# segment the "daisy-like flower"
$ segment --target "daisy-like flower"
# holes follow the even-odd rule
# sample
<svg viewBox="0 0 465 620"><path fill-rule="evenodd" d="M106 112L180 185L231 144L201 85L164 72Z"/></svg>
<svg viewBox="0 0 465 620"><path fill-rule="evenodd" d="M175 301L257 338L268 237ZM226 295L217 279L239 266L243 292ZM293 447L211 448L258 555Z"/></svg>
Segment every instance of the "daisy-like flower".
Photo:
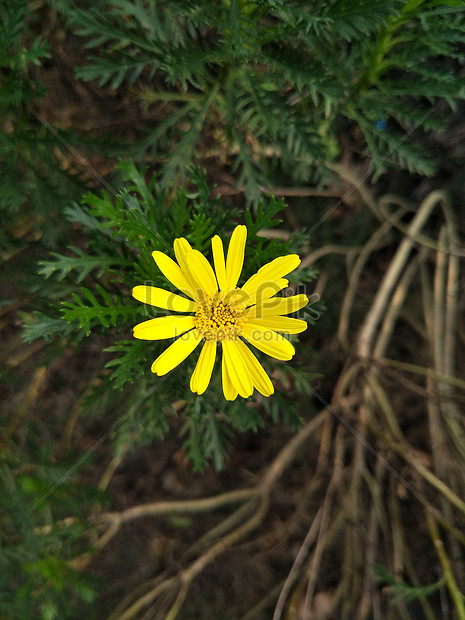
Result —
<svg viewBox="0 0 465 620"><path fill-rule="evenodd" d="M279 257L262 267L238 289L237 285L243 266L247 229L241 224L235 228L230 240L226 261L222 241L218 235L212 238L214 269L204 255L192 248L185 238L174 239L174 250L177 262L160 251L153 252L153 258L163 274L183 295L177 294L152 286L136 286L131 294L139 301L160 308L171 310L180 314L151 319L134 326L134 338L148 340L157 340L178 337L152 364L152 372L158 375L165 375L188 357L202 341L203 345L190 382L190 390L200 395L206 390L210 381L219 342L222 350L222 381L224 397L232 401L239 395L245 398L251 395L255 387L263 396L270 396L274 391L272 382L246 343L279 360L290 360L295 352L293 345L280 334L297 334L308 328L305 321L284 316L297 311L308 303L308 297L302 294L288 297L275 296L279 291L288 286L288 280L283 278L299 265L301 259L295 254Z"/></svg>

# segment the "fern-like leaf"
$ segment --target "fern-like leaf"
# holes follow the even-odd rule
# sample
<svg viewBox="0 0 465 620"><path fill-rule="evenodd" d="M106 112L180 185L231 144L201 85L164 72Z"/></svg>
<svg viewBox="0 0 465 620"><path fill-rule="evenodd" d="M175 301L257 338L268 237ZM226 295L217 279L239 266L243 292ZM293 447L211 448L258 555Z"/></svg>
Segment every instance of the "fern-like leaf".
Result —
<svg viewBox="0 0 465 620"><path fill-rule="evenodd" d="M120 354L119 356L106 364L106 368L112 368L110 380L114 382L113 384L116 389L122 389L127 382L133 383L136 376L145 374L146 368L146 358L143 354L147 347L145 342L130 340L121 340L114 345L103 349L107 352Z"/></svg>
<svg viewBox="0 0 465 620"><path fill-rule="evenodd" d="M131 317L134 321L138 314L138 309L133 306L129 306L122 304L120 300L116 300L100 285L96 285L95 293L86 287L81 287L82 298L75 293L72 296L73 301L68 301L62 302L62 316L69 323L78 322L81 329L85 331L86 335L89 335L93 325L98 324L107 329L118 325L120 318L126 324ZM101 300L97 299L96 294L100 296Z"/></svg>
<svg viewBox="0 0 465 620"><path fill-rule="evenodd" d="M43 339L49 342L70 336L73 330L73 326L68 324L61 318L56 318L45 314L45 313L37 311L30 316L25 317L25 321L22 332L22 338L24 342L29 343L39 339Z"/></svg>
<svg viewBox="0 0 465 620"><path fill-rule="evenodd" d="M71 271L77 271L76 282L79 283L83 281L90 272L95 271L96 277L99 277L105 272L114 267L118 267L122 268L131 265L131 262L118 255L112 256L92 256L75 247L70 247L75 256L68 256L53 252L51 253L55 260L45 261L40 262L39 274L48 278L54 275L60 280L62 280L69 275Z"/></svg>

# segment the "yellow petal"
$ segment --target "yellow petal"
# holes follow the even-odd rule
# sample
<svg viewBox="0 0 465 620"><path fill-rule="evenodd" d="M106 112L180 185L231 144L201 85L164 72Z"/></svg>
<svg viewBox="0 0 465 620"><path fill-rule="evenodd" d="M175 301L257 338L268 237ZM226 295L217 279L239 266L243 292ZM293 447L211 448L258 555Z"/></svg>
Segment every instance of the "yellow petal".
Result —
<svg viewBox="0 0 465 620"><path fill-rule="evenodd" d="M225 357L223 351L222 362L222 380L223 392L225 399L229 401L234 401L237 397L238 393L237 389L233 385L229 376L226 365Z"/></svg>
<svg viewBox="0 0 465 620"><path fill-rule="evenodd" d="M228 375L233 385L237 390L240 395L246 398L253 393L253 386L250 373L234 341L223 340L222 343L223 354L225 361Z"/></svg>
<svg viewBox="0 0 465 620"><path fill-rule="evenodd" d="M285 278L281 278L275 281L262 283L250 296L250 303L262 303L267 300L271 298L275 295L280 291L285 288L289 285L289 281Z"/></svg>
<svg viewBox="0 0 465 620"><path fill-rule="evenodd" d="M185 238L181 237L174 240L173 246L178 263L181 265L186 262L186 257L187 253L193 250L190 244Z"/></svg>
<svg viewBox="0 0 465 620"><path fill-rule="evenodd" d="M250 278L241 288L250 293L253 293L262 288L266 288L292 271L300 264L300 259L298 255L292 254L293 255L282 256L277 258L260 268L257 273ZM257 294L257 299L261 299L260 298Z"/></svg>
<svg viewBox="0 0 465 620"><path fill-rule="evenodd" d="M200 394L204 393L208 386L210 381L216 355L216 341L205 341L190 381L190 388L192 392Z"/></svg>
<svg viewBox="0 0 465 620"><path fill-rule="evenodd" d="M212 238L212 247L213 257L216 275L218 283L220 290L226 290L227 288L226 270L224 254L222 239L217 235Z"/></svg>
<svg viewBox="0 0 465 620"><path fill-rule="evenodd" d="M291 359L295 353L293 345L281 335L269 329L264 329L259 325L247 321L242 330L241 335L245 338L255 347L270 356L282 360L287 361Z"/></svg>
<svg viewBox="0 0 465 620"><path fill-rule="evenodd" d="M253 383L254 385L260 393L267 397L274 393L274 387L269 377L255 356L245 344L241 340L237 340L235 343L247 366L251 374Z"/></svg>
<svg viewBox="0 0 465 620"><path fill-rule="evenodd" d="M157 340L170 338L178 336L194 327L194 316L167 316L151 319L135 326L133 332L134 337L138 339L149 340Z"/></svg>
<svg viewBox="0 0 465 620"><path fill-rule="evenodd" d="M163 289L151 286L140 285L133 288L132 294L135 299L141 302L160 308L166 309L177 312L195 312L196 305L194 301L185 298Z"/></svg>
<svg viewBox="0 0 465 620"><path fill-rule="evenodd" d="M256 305L251 308L249 316L258 318L270 316L277 316L294 313L309 303L308 297L303 294L287 297L273 297L270 299L257 301Z"/></svg>
<svg viewBox="0 0 465 620"><path fill-rule="evenodd" d="M177 366L188 357L200 342L202 339L201 334L195 329L181 336L164 351L153 363L151 368L152 372L160 376L164 375Z"/></svg>
<svg viewBox="0 0 465 620"><path fill-rule="evenodd" d="M187 255L193 249L189 242L184 237L174 239L173 246L176 259L184 274L188 277L188 274L186 273Z"/></svg>
<svg viewBox="0 0 465 620"><path fill-rule="evenodd" d="M226 271L227 289L234 289L236 286L242 270L244 258L245 246L247 235L247 230L246 226L241 225L236 227L232 234L229 244L226 265Z"/></svg>
<svg viewBox="0 0 465 620"><path fill-rule="evenodd" d="M302 320L294 318L278 316L270 316L268 317L256 318L253 320L255 324L265 329L270 329L279 332L289 334L295 334L303 332L307 329L307 323Z"/></svg>
<svg viewBox="0 0 465 620"><path fill-rule="evenodd" d="M219 290L215 274L209 262L202 253L196 250L193 250L187 253L186 260L187 264L192 281L195 282L198 296L201 297L202 291L209 295L212 295Z"/></svg>
<svg viewBox="0 0 465 620"><path fill-rule="evenodd" d="M195 280L193 279L189 269L188 263L187 256L192 250L190 243L185 238L181 237L174 240L173 246L176 258L182 272L193 291L196 291L197 287Z"/></svg>
<svg viewBox="0 0 465 620"><path fill-rule="evenodd" d="M194 290L184 274L178 264L165 254L159 251L154 251L152 255L159 269L174 286L193 299L196 299Z"/></svg>

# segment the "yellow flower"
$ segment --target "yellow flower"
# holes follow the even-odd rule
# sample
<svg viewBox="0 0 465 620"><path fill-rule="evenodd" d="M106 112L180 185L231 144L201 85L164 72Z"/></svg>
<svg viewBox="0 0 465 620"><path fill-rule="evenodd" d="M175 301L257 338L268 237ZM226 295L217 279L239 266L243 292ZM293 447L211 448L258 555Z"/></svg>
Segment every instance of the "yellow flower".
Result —
<svg viewBox="0 0 465 620"><path fill-rule="evenodd" d="M158 375L164 375L180 364L203 340L203 345L190 382L192 392L202 394L208 387L215 361L218 341L222 346L222 382L224 395L227 400L234 400L238 394L245 398L252 394L255 387L263 396L269 396L275 391L270 379L244 340L259 350L279 360L290 360L295 352L293 345L280 334L300 333L308 327L305 321L284 316L300 309L308 303L308 298L303 294L287 297L275 297L277 293L289 284L284 277L299 265L301 259L295 254L279 257L262 267L238 289L237 284L243 266L247 229L242 225L235 228L230 241L226 261L220 236L211 238L215 271L203 254L192 248L185 238L176 239L173 244L177 263L160 251L153 252L153 258L163 274L183 295L150 286L136 286L131 293L138 301L182 314L154 318L134 326L134 338L148 340L159 340L179 336L153 363L151 371Z"/></svg>

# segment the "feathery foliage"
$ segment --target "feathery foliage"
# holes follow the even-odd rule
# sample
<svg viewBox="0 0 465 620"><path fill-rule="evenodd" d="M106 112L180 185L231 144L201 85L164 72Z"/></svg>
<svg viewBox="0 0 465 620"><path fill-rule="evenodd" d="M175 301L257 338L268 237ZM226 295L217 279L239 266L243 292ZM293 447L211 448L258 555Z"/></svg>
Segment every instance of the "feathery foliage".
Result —
<svg viewBox="0 0 465 620"><path fill-rule="evenodd" d="M83 487L73 480L62 483L52 502L48 501L46 494L52 484L68 473L66 466L52 468L45 463L24 466L22 471L15 467L16 471L12 474L14 464L3 457L0 472L0 485L3 499L0 517L2 536L0 540L0 613L2 617L17 620L32 617L49 620L74 618L74 604L79 598L89 604L94 600L96 582L72 567L72 560L90 548L85 539L90 526L84 521L83 506L104 499L102 494L89 487ZM70 510L81 515L81 519L63 520ZM20 455L15 446L10 446L17 459ZM24 463L28 462L28 455L23 454Z"/></svg>
<svg viewBox="0 0 465 620"><path fill-rule="evenodd" d="M193 157L227 160L250 198L257 199L262 185L269 184L271 176L284 173L302 183L325 173L324 163L338 154L338 134L347 122L360 126L374 168L396 164L422 174L431 174L435 166L410 134L413 129L431 130L429 119L437 102L444 99L451 107L465 95L465 79L456 72L464 57L465 14L456 0L441 2L429 0L383 0L291 2L282 0L231 0L211 3L168 0L158 2L117 0L111 3L100 0L82 8L67 2L59 3L71 26L83 37L90 52L87 63L77 70L78 77L117 89L130 84L134 99L146 103L158 117L155 127L145 127L146 136L141 145L157 158L162 168L161 184L173 184ZM202 139L213 134L215 146L209 150L201 145Z"/></svg>
<svg viewBox="0 0 465 620"><path fill-rule="evenodd" d="M373 568L378 583L389 587L389 590L392 595L392 603L401 601L410 602L418 600L423 600L435 593L444 585L444 578L438 581L424 586L411 586L396 579L383 565L375 564Z"/></svg>
<svg viewBox="0 0 465 620"><path fill-rule="evenodd" d="M32 239L52 248L65 233L60 225L59 213L64 202L81 194L85 186L79 177L61 169L54 155L54 150L63 151L63 144L59 137L76 144L76 139L71 132L51 133L35 116L31 106L45 93L44 85L30 77L30 67L38 65L49 56L48 45L40 38L30 32L28 19L29 3L25 0L11 2L0 0L0 68L2 75L0 86L0 161L2 168L0 179L0 213L3 221L0 236L0 249L6 258L23 248L26 242Z"/></svg>

